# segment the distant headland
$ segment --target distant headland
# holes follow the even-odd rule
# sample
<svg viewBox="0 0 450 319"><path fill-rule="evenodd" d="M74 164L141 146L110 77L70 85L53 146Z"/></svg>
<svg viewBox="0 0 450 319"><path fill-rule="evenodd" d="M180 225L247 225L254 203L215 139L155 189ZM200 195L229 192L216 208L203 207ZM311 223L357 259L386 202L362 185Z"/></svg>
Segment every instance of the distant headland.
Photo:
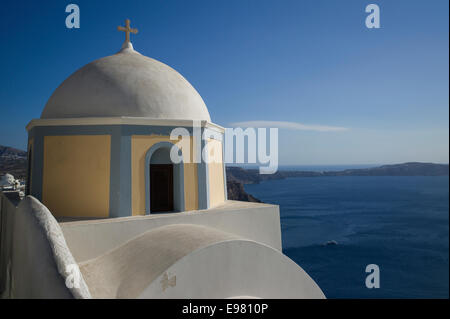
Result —
<svg viewBox="0 0 450 319"><path fill-rule="evenodd" d="M385 165L371 168L353 169L348 169L337 171L311 171L289 170L280 170L274 174L266 175L260 175L258 169L246 169L239 167L227 167L228 194L228 198L236 200L260 201L244 191L243 184L256 184L264 181L298 177L296 178L309 177L322 177L345 176L449 176L449 164L422 163L418 162L408 162L408 163L389 165Z"/></svg>
<svg viewBox="0 0 450 319"><path fill-rule="evenodd" d="M261 201L246 192L243 186L245 184L255 184L269 180L276 180L295 177L315 177L348 176L449 176L449 164L424 163L418 162L408 162L408 163L385 165L370 168L350 169L335 171L315 171L293 170L280 170L274 174L264 175L259 174L259 169L245 169L241 167L232 166L226 167L228 199L235 200L255 202ZM0 176L9 173L13 175L18 179L26 179L26 174L27 152L13 148L0 145Z"/></svg>
<svg viewBox="0 0 450 319"><path fill-rule="evenodd" d="M253 184L268 180L274 180L295 177L314 177L347 176L449 176L449 164L422 163L418 162L408 162L408 163L378 166L378 167L355 169L348 169L337 171L312 171L290 170L280 170L274 174L266 175L261 175L257 169L246 169L239 167L227 167L227 179L240 182L244 184Z"/></svg>

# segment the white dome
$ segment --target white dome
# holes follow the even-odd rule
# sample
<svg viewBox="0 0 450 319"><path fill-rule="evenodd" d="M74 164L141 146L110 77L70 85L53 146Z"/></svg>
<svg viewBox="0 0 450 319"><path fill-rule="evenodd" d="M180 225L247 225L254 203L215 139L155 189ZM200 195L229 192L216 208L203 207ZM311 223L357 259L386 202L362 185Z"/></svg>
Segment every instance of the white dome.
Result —
<svg viewBox="0 0 450 319"><path fill-rule="evenodd" d="M160 119L186 119L211 121L208 110L200 95L184 77L172 68L156 60L144 56L132 49L131 45L114 55L102 58L86 65L67 78L54 92L48 101L41 115L42 119L53 118L108 117L142 117Z"/></svg>

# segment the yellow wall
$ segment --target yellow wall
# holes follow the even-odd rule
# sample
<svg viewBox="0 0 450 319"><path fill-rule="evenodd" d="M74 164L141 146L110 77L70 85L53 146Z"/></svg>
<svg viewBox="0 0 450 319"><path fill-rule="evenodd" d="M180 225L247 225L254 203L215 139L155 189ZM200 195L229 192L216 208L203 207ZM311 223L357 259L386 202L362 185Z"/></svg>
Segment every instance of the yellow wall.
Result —
<svg viewBox="0 0 450 319"><path fill-rule="evenodd" d="M184 189L185 193L185 211L198 210L198 177L197 164L193 163L184 163L184 171L185 185Z"/></svg>
<svg viewBox="0 0 450 319"><path fill-rule="evenodd" d="M209 162L208 166L209 176L209 188L210 206L213 207L225 202L224 185L223 164L222 143L223 142L211 139L208 139L208 150Z"/></svg>
<svg viewBox="0 0 450 319"><path fill-rule="evenodd" d="M109 135L76 135L74 136L44 136L44 145L43 186L43 202L55 216L74 217L109 217L110 164L110 157L111 139Z"/></svg>
<svg viewBox="0 0 450 319"><path fill-rule="evenodd" d="M132 215L145 215L145 200L146 202L145 175L145 156L148 150L155 144L161 142L168 142L175 143L178 141L170 140L170 136L151 135L147 136L135 135L131 139L131 143L132 155L131 159L132 167ZM191 156L191 163L184 163L184 185L185 209L186 211L198 209L198 185L197 164L192 163L193 151L194 148L192 136L191 139L191 148L190 152ZM187 161L183 147L181 147L184 161Z"/></svg>

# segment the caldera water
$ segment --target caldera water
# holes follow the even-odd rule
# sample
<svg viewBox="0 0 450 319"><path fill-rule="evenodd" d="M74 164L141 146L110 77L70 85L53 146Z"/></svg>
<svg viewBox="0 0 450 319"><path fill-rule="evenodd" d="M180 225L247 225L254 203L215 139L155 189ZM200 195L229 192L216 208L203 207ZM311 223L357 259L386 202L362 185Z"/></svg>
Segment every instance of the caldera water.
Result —
<svg viewBox="0 0 450 319"><path fill-rule="evenodd" d="M259 184L245 185L246 191L264 202L280 205L283 252L304 269L317 283L328 298L449 298L449 176L427 177L423 176L405 177L361 177L327 177L291 178L263 182ZM380 288L366 288L366 265L375 264L379 267Z"/></svg>

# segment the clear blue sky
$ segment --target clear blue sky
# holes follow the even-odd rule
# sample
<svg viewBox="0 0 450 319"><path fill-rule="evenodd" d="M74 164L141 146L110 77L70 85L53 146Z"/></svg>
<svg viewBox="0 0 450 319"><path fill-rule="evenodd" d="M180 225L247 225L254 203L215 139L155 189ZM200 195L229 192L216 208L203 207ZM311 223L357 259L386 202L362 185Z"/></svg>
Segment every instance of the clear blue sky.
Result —
<svg viewBox="0 0 450 319"><path fill-rule="evenodd" d="M249 121L286 121L304 124L345 127L346 131L328 131L280 129L280 164L361 164L415 161L449 162L449 143L448 0L409 1L265 0L220 0L64 1L4 1L1 8L0 29L2 48L0 52L0 144L23 148L27 147L25 125L33 118L38 118L47 100L55 88L75 70L93 60L117 52L123 41L124 34L115 30L127 17L140 33L131 38L136 50L170 65L186 77L202 95L215 123L228 127L233 123ZM65 6L70 3L78 3L81 13L81 28L69 30L65 26ZM381 9L381 29L366 29L365 24L365 5L377 3Z"/></svg>

